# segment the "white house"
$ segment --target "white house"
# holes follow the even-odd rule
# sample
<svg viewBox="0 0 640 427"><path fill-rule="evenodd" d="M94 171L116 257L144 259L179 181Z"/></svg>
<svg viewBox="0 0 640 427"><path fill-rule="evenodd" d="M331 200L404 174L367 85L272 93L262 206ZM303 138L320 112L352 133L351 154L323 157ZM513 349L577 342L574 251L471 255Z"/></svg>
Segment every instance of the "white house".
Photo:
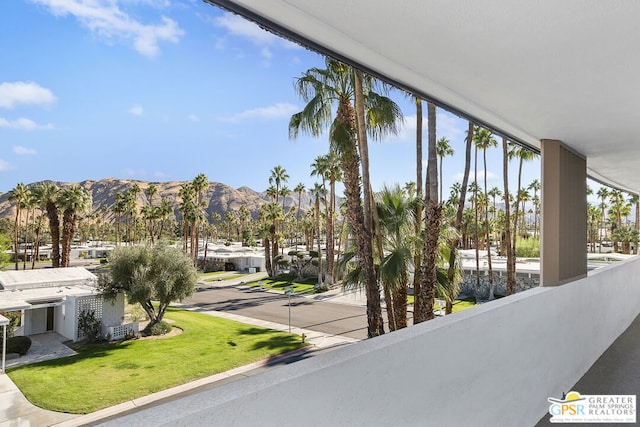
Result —
<svg viewBox="0 0 640 427"><path fill-rule="evenodd" d="M15 334L26 336L53 331L73 341L78 341L84 336L78 325L79 315L84 311L94 311L97 319L101 321L103 334L110 333L114 339L114 330L122 329L124 316L124 298L121 293L113 300L105 299L96 288L97 276L82 267L71 267L69 268L51 268L31 270L0 271L0 312L20 311L22 313L21 324Z"/></svg>

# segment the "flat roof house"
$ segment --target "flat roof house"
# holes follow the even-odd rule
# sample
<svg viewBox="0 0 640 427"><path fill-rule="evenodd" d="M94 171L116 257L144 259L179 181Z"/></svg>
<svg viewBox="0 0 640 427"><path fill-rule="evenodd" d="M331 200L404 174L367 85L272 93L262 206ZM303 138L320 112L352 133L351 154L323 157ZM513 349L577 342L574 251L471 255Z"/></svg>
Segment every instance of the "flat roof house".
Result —
<svg viewBox="0 0 640 427"><path fill-rule="evenodd" d="M111 327L121 325L124 315L124 298L121 294L113 301L105 300L96 287L97 277L84 268L78 267L68 268L49 268L32 270L0 271L0 312L20 311L22 315L22 322L15 334L28 336L53 331L72 341L78 341L84 336L78 325L78 316L84 311L94 311L97 318L101 320L104 334Z"/></svg>

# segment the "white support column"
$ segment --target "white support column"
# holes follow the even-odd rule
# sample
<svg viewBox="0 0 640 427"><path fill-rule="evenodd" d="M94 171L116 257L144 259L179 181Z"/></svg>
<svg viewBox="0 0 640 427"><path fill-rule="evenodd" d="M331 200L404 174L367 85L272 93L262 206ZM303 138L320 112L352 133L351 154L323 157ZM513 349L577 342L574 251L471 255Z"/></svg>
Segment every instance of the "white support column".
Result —
<svg viewBox="0 0 640 427"><path fill-rule="evenodd" d="M541 256L541 286L556 286L587 276L587 260L586 256L587 242L586 159L568 148L562 142L555 140L541 140L542 155Z"/></svg>
<svg viewBox="0 0 640 427"><path fill-rule="evenodd" d="M0 373L5 374L6 349L7 343L7 327L10 323L9 319L5 317L0 314L0 324L3 328L2 351L2 363L1 367L2 369Z"/></svg>

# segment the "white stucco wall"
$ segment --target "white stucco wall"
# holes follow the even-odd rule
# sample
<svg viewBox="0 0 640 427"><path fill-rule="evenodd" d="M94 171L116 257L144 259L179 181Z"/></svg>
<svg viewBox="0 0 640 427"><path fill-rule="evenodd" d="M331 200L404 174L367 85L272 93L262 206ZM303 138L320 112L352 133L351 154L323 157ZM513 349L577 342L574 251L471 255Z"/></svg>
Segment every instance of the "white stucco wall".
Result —
<svg viewBox="0 0 640 427"><path fill-rule="evenodd" d="M71 340L76 340L76 320L74 319L75 313L75 302L76 298L71 297L65 299L62 306L58 308L62 319L59 323L56 324L56 332Z"/></svg>
<svg viewBox="0 0 640 427"><path fill-rule="evenodd" d="M30 335L34 334L38 334L46 332L47 310L46 308L37 308L39 309L29 310L30 316L29 323L30 321Z"/></svg>
<svg viewBox="0 0 640 427"><path fill-rule="evenodd" d="M116 300L104 299L103 297L102 314L102 324L103 328L105 327L114 326L122 324L124 317L124 294L121 293L117 295Z"/></svg>
<svg viewBox="0 0 640 427"><path fill-rule="evenodd" d="M548 410L547 397L559 397L571 388L605 350L630 324L640 311L640 257L594 271L588 278L558 287L534 289L394 333L343 348L143 411L111 423L202 425L267 426L300 425L403 425L534 425Z"/></svg>

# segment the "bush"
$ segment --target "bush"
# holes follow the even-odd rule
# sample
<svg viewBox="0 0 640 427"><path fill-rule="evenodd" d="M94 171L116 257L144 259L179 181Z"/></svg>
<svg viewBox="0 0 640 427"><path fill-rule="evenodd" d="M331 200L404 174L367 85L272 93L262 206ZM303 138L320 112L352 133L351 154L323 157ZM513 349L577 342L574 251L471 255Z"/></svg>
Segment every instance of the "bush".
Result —
<svg viewBox="0 0 640 427"><path fill-rule="evenodd" d="M524 258L540 258L540 240L532 238L518 238L516 244L516 256Z"/></svg>
<svg viewBox="0 0 640 427"><path fill-rule="evenodd" d="M83 310L80 314L78 320L79 327L90 342L94 341L100 336L101 330L101 322L97 319L95 315L95 311Z"/></svg>
<svg viewBox="0 0 640 427"><path fill-rule="evenodd" d="M25 336L17 336L8 338L7 343L7 353L17 353L22 356L26 355L31 346L32 342L30 338Z"/></svg>
<svg viewBox="0 0 640 427"><path fill-rule="evenodd" d="M163 335L171 331L172 329L172 325L166 322L162 321L152 324L150 324L145 330L146 333L155 336Z"/></svg>

